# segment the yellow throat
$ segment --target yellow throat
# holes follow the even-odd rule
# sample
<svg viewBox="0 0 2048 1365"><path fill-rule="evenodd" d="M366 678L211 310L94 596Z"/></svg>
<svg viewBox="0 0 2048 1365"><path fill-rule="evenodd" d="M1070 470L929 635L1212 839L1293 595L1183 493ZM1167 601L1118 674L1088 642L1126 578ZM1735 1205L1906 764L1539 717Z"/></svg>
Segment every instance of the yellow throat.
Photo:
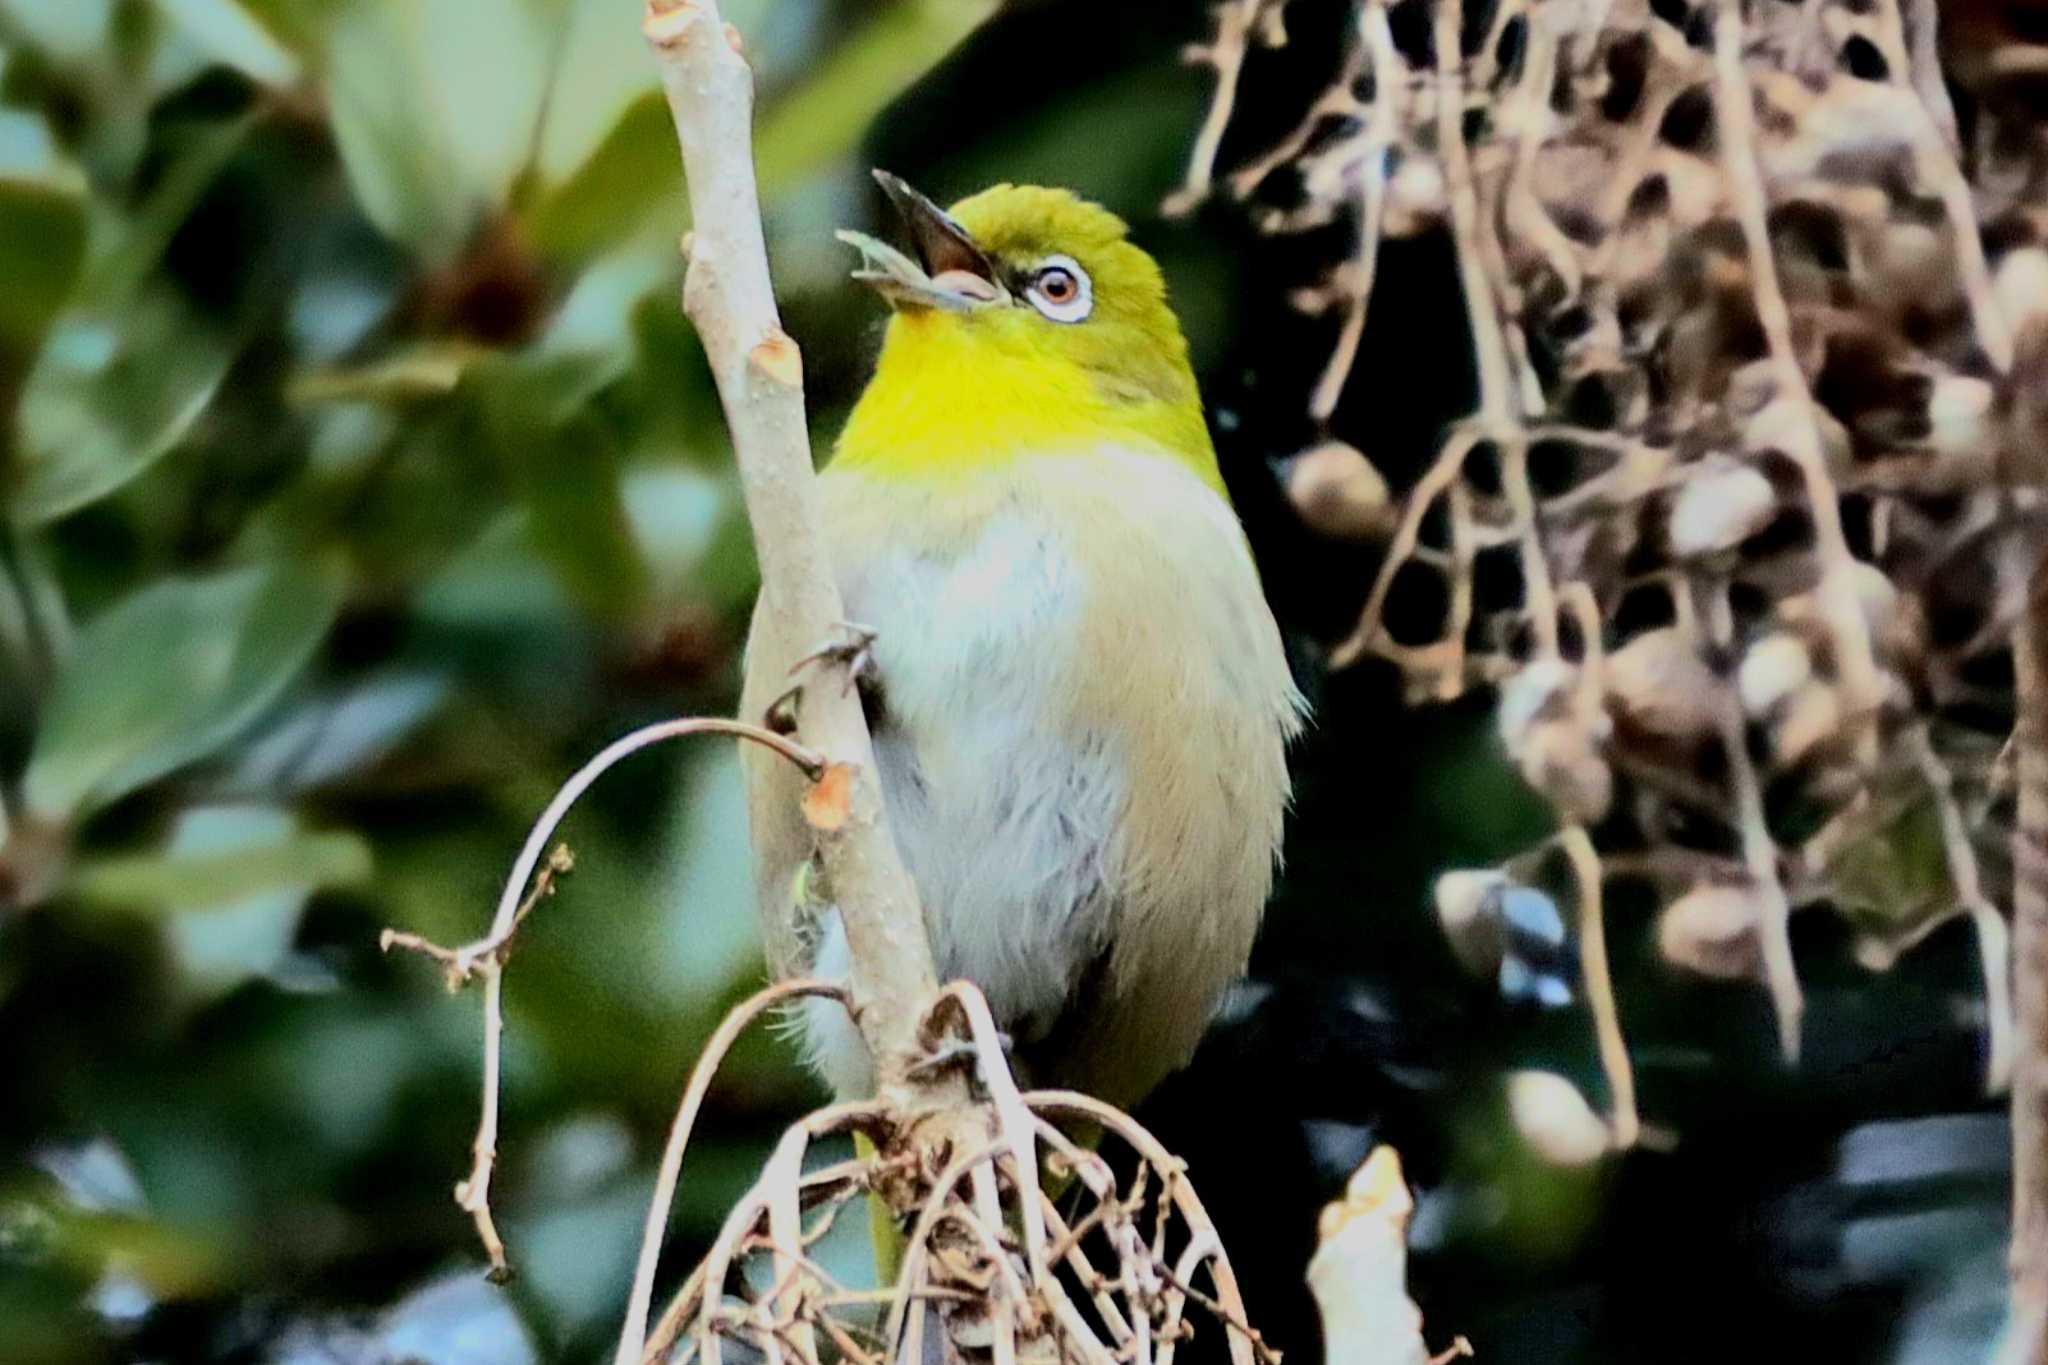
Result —
<svg viewBox="0 0 2048 1365"><path fill-rule="evenodd" d="M896 180L877 173L904 215L923 259L918 262L855 234L845 234L887 270L862 273L894 306L876 369L840 436L834 462L876 476L930 483L970 476L1036 454L1071 455L1101 448L1137 449L1182 462L1219 493L1224 491L1184 341L1155 261L1127 239L1126 224L1109 212L1064 190L999 184L942 212Z"/></svg>

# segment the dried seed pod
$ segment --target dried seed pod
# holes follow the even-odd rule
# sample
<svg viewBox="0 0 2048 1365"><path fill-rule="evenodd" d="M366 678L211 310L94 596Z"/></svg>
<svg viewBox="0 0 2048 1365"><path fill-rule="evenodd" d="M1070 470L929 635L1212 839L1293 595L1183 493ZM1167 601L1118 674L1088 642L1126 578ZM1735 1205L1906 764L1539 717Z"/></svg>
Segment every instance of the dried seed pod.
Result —
<svg viewBox="0 0 2048 1365"><path fill-rule="evenodd" d="M1959 375L1949 375L1936 378L1927 403L1926 414L1929 430L1925 444L1937 454L1950 458L1985 457L1992 448L1990 425L1994 400L1994 387L1985 380Z"/></svg>
<svg viewBox="0 0 2048 1365"><path fill-rule="evenodd" d="M1812 658L1806 646L1795 634L1778 632L1760 639L1745 652L1737 673L1737 688L1744 712L1754 718L1761 718L1812 677Z"/></svg>
<svg viewBox="0 0 2048 1365"><path fill-rule="evenodd" d="M1945 305L1956 293L1954 256L1946 233L1929 224L1913 221L1887 221L1881 228L1863 234L1861 263L1871 295L1880 305L1896 311L1914 307L1932 311Z"/></svg>
<svg viewBox="0 0 2048 1365"><path fill-rule="evenodd" d="M1560 659L1548 659L1536 662L1518 670L1503 682L1495 712L1496 726L1506 748L1512 753L1523 748L1530 730L1539 720L1562 716L1570 710L1570 692L1577 682L1577 670Z"/></svg>
<svg viewBox="0 0 2048 1365"><path fill-rule="evenodd" d="M1806 798L1823 810L1833 811L1844 807L1858 796L1869 782L1869 773L1862 767L1850 762L1834 762L1821 765L1803 776L1802 787Z"/></svg>
<svg viewBox="0 0 2048 1365"><path fill-rule="evenodd" d="M2048 148L2039 111L1983 62L1963 195L1952 162L1926 150L1955 126L1926 57L1926 7L1887 19L1862 4L1586 7L1542 0L1518 22L1549 29L1554 82L1473 62L1438 70L1405 36L1390 53L1361 25L1344 66L1393 98L1336 87L1326 99L1362 122L1329 139L1308 121L1251 165L1292 164L1307 202L1286 210L1287 230L1361 219L1361 147L1387 148L1393 172L1380 236L1450 219L1463 278L1489 281L1469 303L1486 439L1395 497L1435 499L1415 550L1383 572L1382 615L1452 626L1426 637L1368 617L1342 654L1394 660L1416 700L1500 683L1499 730L1522 774L1574 821L1626 797L1629 817L1589 831L1597 860L1607 839L1645 840L1648 854L1734 861L1755 831L1739 760L1761 768L1766 828L1778 866L1813 870L1799 895L1826 901L1840 875L1826 854L1836 813L1881 800L1880 782L1916 768L1903 736L1932 739L1974 811L2015 707L2007 640L2041 534L1999 489L2027 482L2048 427ZM1753 901L1778 891L1714 884L1679 902L1660 930L1669 955L1718 975L1756 975ZM1736 23L1751 105L1744 147L1716 116L1718 24ZM1315 306L1355 308L1372 235L1330 233ZM1535 516L1526 521L1500 451L1522 443ZM1465 156L1439 158L1444 100L1459 101ZM1556 645L1524 615L1541 604L1539 558L1562 626ZM2011 896L2008 859L1986 858L1977 879L1994 903ZM1759 211L1776 270L1760 276L1750 243ZM1797 984L1777 979L1772 1000L1789 1014ZM1464 538L1426 533L1459 516Z"/></svg>
<svg viewBox="0 0 2048 1365"><path fill-rule="evenodd" d="M1768 479L1752 467L1730 461L1717 461L1699 468L1684 481L1672 503L1667 532L1673 553L1689 559L1732 549L1767 526L1778 512L1777 496Z"/></svg>
<svg viewBox="0 0 2048 1365"><path fill-rule="evenodd" d="M2004 317L2016 333L2024 330L2028 324L2048 313L2048 248L2032 246L2009 252L1999 263L1994 279L1994 295Z"/></svg>
<svg viewBox="0 0 2048 1365"><path fill-rule="evenodd" d="M1433 896L1440 925L1460 963L1476 976L1490 976L1498 970L1504 939L1495 902L1507 879L1498 869L1456 870L1443 874L1436 880Z"/></svg>
<svg viewBox="0 0 2048 1365"><path fill-rule="evenodd" d="M1551 1165L1574 1168L1590 1165L1611 1150L1612 1144L1608 1127L1596 1114L1578 1087L1555 1073L1532 1069L1516 1071L1507 1077L1505 1089L1510 1118L1517 1132L1536 1154Z"/></svg>
<svg viewBox="0 0 2048 1365"><path fill-rule="evenodd" d="M1531 787L1552 802L1566 819L1583 824L1595 823L1605 815L1613 799L1613 777L1609 767L1584 725L1573 719L1545 720L1530 727L1515 756L1522 776Z"/></svg>
<svg viewBox="0 0 2048 1365"><path fill-rule="evenodd" d="M1676 627L1666 627L1644 633L1609 657L1605 674L1611 702L1630 725L1658 736L1683 740L1711 731L1719 724L1720 681L1699 656L1691 635Z"/></svg>
<svg viewBox="0 0 2048 1365"><path fill-rule="evenodd" d="M1771 760L1777 767L1788 768L1798 763L1819 746L1837 737L1840 733L1843 717L1839 693L1833 685L1815 679L1800 687L1785 701L1780 716L1770 729Z"/></svg>
<svg viewBox="0 0 2048 1365"><path fill-rule="evenodd" d="M1760 402L1743 427L1743 447L1751 452L1780 451L1797 448L1811 432L1818 435L1824 457L1831 468L1846 465L1851 455L1851 439L1843 424L1822 406L1796 398L1774 396ZM1762 368L1757 376L1775 395L1775 382L1766 362L1757 362Z"/></svg>
<svg viewBox="0 0 2048 1365"><path fill-rule="evenodd" d="M1502 955L1496 975L1497 988L1504 1000L1558 1009L1573 1003L1576 959L1568 950L1569 936L1561 910L1549 894L1537 888L1509 882L1498 889L1489 902L1502 931Z"/></svg>
<svg viewBox="0 0 2048 1365"><path fill-rule="evenodd" d="M1727 980L1759 979L1761 975L1760 929L1763 905L1761 898L1753 887L1735 885L1701 884L1668 905L1659 917L1657 931L1659 952L1667 962L1707 976Z"/></svg>
<svg viewBox="0 0 2048 1365"><path fill-rule="evenodd" d="M1862 609L1867 627L1875 639L1889 638L1896 629L1901 599L1899 590L1885 573L1873 565L1859 561L1850 568L1855 596Z"/></svg>
<svg viewBox="0 0 2048 1365"><path fill-rule="evenodd" d="M1898 589L1882 570L1861 561L1853 561L1846 567L1850 586L1874 644L1882 644L1900 629L1903 600ZM1776 605L1777 617L1812 641L1833 640L1841 623L1830 621L1825 604L1814 591L1802 591L1782 598Z"/></svg>
<svg viewBox="0 0 2048 1365"><path fill-rule="evenodd" d="M1447 210L1447 193L1440 162L1433 156L1409 155L1403 157L1387 183L1382 230L1388 237L1396 239L1414 236L1441 223Z"/></svg>
<svg viewBox="0 0 2048 1365"><path fill-rule="evenodd" d="M1297 454L1286 462L1285 489L1306 524L1321 534L1339 539L1380 539L1392 532L1397 515L1385 479L1362 452L1342 441L1328 441Z"/></svg>

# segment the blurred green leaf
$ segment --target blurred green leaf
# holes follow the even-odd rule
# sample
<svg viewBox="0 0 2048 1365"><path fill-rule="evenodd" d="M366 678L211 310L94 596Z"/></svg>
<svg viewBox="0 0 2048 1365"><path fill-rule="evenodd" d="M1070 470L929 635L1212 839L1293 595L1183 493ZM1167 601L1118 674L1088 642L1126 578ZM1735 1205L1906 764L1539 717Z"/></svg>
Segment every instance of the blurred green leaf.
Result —
<svg viewBox="0 0 2048 1365"><path fill-rule="evenodd" d="M0 13L19 28L26 41L59 59L80 60L98 52L106 43L115 8L114 0L0 0Z"/></svg>
<svg viewBox="0 0 2048 1365"><path fill-rule="evenodd" d="M165 860L179 876L157 905L203 912L176 914L165 925L185 990L202 997L220 996L251 979L278 972L290 954L308 900L316 890L368 883L374 862L368 842L353 832L302 834L291 811L267 806L218 806L182 812ZM174 897L199 894L202 898L183 905ZM274 867L262 866L268 853Z"/></svg>
<svg viewBox="0 0 2048 1365"><path fill-rule="evenodd" d="M512 1217L506 1235L519 1249L523 1285L564 1335L588 1330L615 1317L624 1301L621 1286L630 1282L635 1249L630 1236L619 1235L643 1215L652 1190L651 1181L618 1181L599 1194ZM685 1184L694 1185L706 1179L700 1152ZM746 1189L742 1183L733 1190L735 1197Z"/></svg>
<svg viewBox="0 0 2048 1365"><path fill-rule="evenodd" d="M84 173L56 148L43 118L21 110L0 109L0 274L9 284L0 294L0 350L26 355L66 296L79 269L85 246Z"/></svg>
<svg viewBox="0 0 2048 1365"><path fill-rule="evenodd" d="M0 751L22 753L32 741L35 712L59 662L70 650L73 633L68 607L51 565L44 536L0 523ZM8 841L9 822L4 811L0 811L0 847Z"/></svg>
<svg viewBox="0 0 2048 1365"><path fill-rule="evenodd" d="M622 487L625 509L643 560L648 565L656 593L669 600L679 600L696 587L705 562L715 544L722 520L737 504L737 490L732 480L682 463L663 463L634 468L625 478Z"/></svg>
<svg viewBox="0 0 2048 1365"><path fill-rule="evenodd" d="M83 195L86 187L83 171L57 148L44 119L35 113L18 109L0 108L0 181L11 185L34 186L69 196Z"/></svg>
<svg viewBox="0 0 2048 1365"><path fill-rule="evenodd" d="M48 523L118 490L174 448L213 398L232 361L231 349L217 330L166 287L158 285L124 307L74 312L59 319L27 379L19 417L18 452L22 481L11 500L12 517L27 526Z"/></svg>
<svg viewBox="0 0 2048 1365"><path fill-rule="evenodd" d="M501 205L531 152L546 91L555 24L548 22L544 0L510 0L493 6L484 22L472 0L360 0L343 11L329 38L330 115L337 144L363 210L382 231L419 252L432 267L455 257L487 207Z"/></svg>
<svg viewBox="0 0 2048 1365"><path fill-rule="evenodd" d="M374 864L368 843L352 832L292 833L288 818L275 829L216 829L222 818L217 810L187 812L169 849L159 854L94 858L78 863L65 889L79 900L96 906L170 912L214 911L226 915L281 892L300 894L323 887L359 885L368 880ZM201 815L209 818L203 828L189 822ZM267 834L274 842L254 842Z"/></svg>
<svg viewBox="0 0 2048 1365"><path fill-rule="evenodd" d="M558 577L550 573L536 553L529 513L523 508L506 509L467 546L451 557L420 590L415 610L422 627L432 630L495 631L526 638L546 648L558 643L576 617Z"/></svg>
<svg viewBox="0 0 2048 1365"><path fill-rule="evenodd" d="M764 198L770 199L837 157L850 153L879 111L938 62L998 8L994 0L906 0L878 12L865 27L836 46L828 60L773 105L756 129L755 160Z"/></svg>
<svg viewBox="0 0 2048 1365"><path fill-rule="evenodd" d="M57 1256L80 1269L119 1264L155 1297L167 1299L198 1297L217 1290L229 1279L230 1268L225 1257L204 1236L140 1218L78 1212L68 1209L58 1211L55 1226Z"/></svg>
<svg viewBox="0 0 2048 1365"><path fill-rule="evenodd" d="M1938 808L1930 792L1910 790L1892 793L1895 803L1873 802L1869 809L1875 814L1837 847L1827 865L1839 906L1869 932L1889 935L1931 914L1947 910L1954 897Z"/></svg>
<svg viewBox="0 0 2048 1365"><path fill-rule="evenodd" d="M291 49L302 54L315 53L319 50L328 27L336 16L351 4L353 0L242 0L243 5L256 20Z"/></svg>
<svg viewBox="0 0 2048 1365"><path fill-rule="evenodd" d="M627 112L651 95L659 99L657 70L638 25L630 20L621 24L615 0L555 0L555 7L563 11L554 28L543 125L535 132L533 168L542 184L552 184L577 171L614 132ZM744 25L744 16L728 4L727 20ZM660 148L670 153L670 180L678 177L671 144Z"/></svg>
<svg viewBox="0 0 2048 1365"><path fill-rule="evenodd" d="M530 512L534 545L585 609L604 615L622 615L645 598L649 576L631 532L621 495L617 452L609 434L594 421L578 420L558 431L551 440L526 439L510 446Z"/></svg>
<svg viewBox="0 0 2048 1365"><path fill-rule="evenodd" d="M217 750L256 720L311 657L339 611L343 586L337 574L300 563L247 566L205 578L175 578L152 584L110 608L85 627L55 684L22 786L28 810L54 824L90 805L104 803Z"/></svg>
<svg viewBox="0 0 2048 1365"><path fill-rule="evenodd" d="M382 232L438 261L453 257L470 227L475 210L425 83L426 77L398 10L384 0L371 0L349 9L333 33L329 53L329 116L337 146L363 212Z"/></svg>
<svg viewBox="0 0 2048 1365"><path fill-rule="evenodd" d="M64 889L79 904L99 908L160 914L184 990L205 997L218 996L250 979L276 970L289 953L307 900L315 890L367 883L374 865L368 841L350 831L303 833L291 812L268 805L201 806L181 812L167 846L159 853L84 859L75 867Z"/></svg>
<svg viewBox="0 0 2048 1365"><path fill-rule="evenodd" d="M373 766L449 701L450 678L438 673L393 672L371 677L345 691L316 696L296 704L244 744L230 785L235 789L274 794L298 793L334 782Z"/></svg>
<svg viewBox="0 0 2048 1365"><path fill-rule="evenodd" d="M237 70L261 84L276 87L291 86L300 76L300 63L238 0L156 0L158 7L210 57Z"/></svg>
<svg viewBox="0 0 2048 1365"><path fill-rule="evenodd" d="M644 599L648 576L633 539L620 492L618 454L613 433L567 398L589 392L590 357L571 354L552 361L496 361L480 373L477 391L497 449L508 464L528 513L532 544L583 608L603 614L618 615Z"/></svg>
<svg viewBox="0 0 2048 1365"><path fill-rule="evenodd" d="M156 42L155 26L133 0L0 0L0 30L11 43L18 38L30 90L62 92L55 104L64 111L56 125L64 130L64 140L98 185L127 185L142 163L148 149L151 105L166 88L161 60L173 46Z"/></svg>
<svg viewBox="0 0 2048 1365"><path fill-rule="evenodd" d="M84 241L83 274L70 308L58 316L24 382L17 430L17 485L9 501L12 519L29 526L51 522L116 491L174 449L213 398L233 359L234 348L225 333L169 282L150 277L172 238L256 123L251 116L185 130L140 209L130 215L97 205ZM18 277L37 278L44 249L63 260L61 240L47 247L30 239L19 246L39 264ZM21 291L28 304L15 325L39 330L48 313L37 316L37 289ZM0 245L24 226L15 224L0 229ZM70 271L54 276L68 284Z"/></svg>
<svg viewBox="0 0 2048 1365"><path fill-rule="evenodd" d="M732 888L749 884L752 864L746 838L745 792L736 747L724 745L690 754L688 778L669 807L653 895L657 903L671 908L655 922L660 941L648 955L647 969L661 995L684 1002L714 998L760 968L760 931L752 905L731 895Z"/></svg>
<svg viewBox="0 0 2048 1365"><path fill-rule="evenodd" d="M121 307L147 281L177 232L187 223L198 204L248 138L259 119L247 114L235 118L178 127L174 135L167 135L163 169L136 210L121 214L102 204L93 221L86 277L80 288L84 304L109 309Z"/></svg>
<svg viewBox="0 0 2048 1365"><path fill-rule="evenodd" d="M426 341L359 365L338 365L307 371L291 382L287 397L297 403L352 401L400 402L443 395L453 391L472 362L490 353L465 341Z"/></svg>
<svg viewBox="0 0 2048 1365"><path fill-rule="evenodd" d="M536 247L553 255L576 258L594 255L635 234L660 216L667 231L658 234L670 252L688 217L669 111L662 94L651 91L626 107L613 127L582 162L545 193L532 210L530 223Z"/></svg>

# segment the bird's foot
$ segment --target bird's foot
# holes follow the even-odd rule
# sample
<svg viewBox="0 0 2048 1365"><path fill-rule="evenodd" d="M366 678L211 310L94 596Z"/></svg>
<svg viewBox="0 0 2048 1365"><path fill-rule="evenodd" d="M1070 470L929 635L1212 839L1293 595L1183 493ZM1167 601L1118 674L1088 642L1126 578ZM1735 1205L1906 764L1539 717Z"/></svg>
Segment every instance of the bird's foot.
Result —
<svg viewBox="0 0 2048 1365"><path fill-rule="evenodd" d="M862 679L871 675L874 669L873 646L880 634L874 628L857 623L841 621L836 628L842 633L838 637L821 643L798 659L790 668L790 675L794 676L812 667L829 666L844 669L843 693L849 693Z"/></svg>

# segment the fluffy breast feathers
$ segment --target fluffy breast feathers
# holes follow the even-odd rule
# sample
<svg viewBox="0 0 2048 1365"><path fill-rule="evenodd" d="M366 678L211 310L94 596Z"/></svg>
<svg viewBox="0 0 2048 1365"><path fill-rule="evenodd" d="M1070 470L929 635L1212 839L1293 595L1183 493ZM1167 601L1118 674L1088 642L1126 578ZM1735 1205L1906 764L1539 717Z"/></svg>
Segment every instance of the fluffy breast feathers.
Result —
<svg viewBox="0 0 2048 1365"><path fill-rule="evenodd" d="M1076 1086L1115 1101L1134 1100L1190 1054L1223 987L1242 970L1271 881L1287 793L1284 744L1300 725L1300 705L1242 533L1226 501L1183 463L1147 451L1102 450L1009 462L929 490L835 468L822 477L827 535L850 617L879 630L877 752L891 824L920 892L942 973L980 983L1036 1081ZM836 925L792 925L791 883L809 853L793 774L749 754L750 813L770 956L779 972L837 967ZM815 642L782 640L759 617L748 648L746 716L772 701L790 662ZM819 1013L808 1030L815 1060L842 1092L865 1086L857 1039Z"/></svg>

